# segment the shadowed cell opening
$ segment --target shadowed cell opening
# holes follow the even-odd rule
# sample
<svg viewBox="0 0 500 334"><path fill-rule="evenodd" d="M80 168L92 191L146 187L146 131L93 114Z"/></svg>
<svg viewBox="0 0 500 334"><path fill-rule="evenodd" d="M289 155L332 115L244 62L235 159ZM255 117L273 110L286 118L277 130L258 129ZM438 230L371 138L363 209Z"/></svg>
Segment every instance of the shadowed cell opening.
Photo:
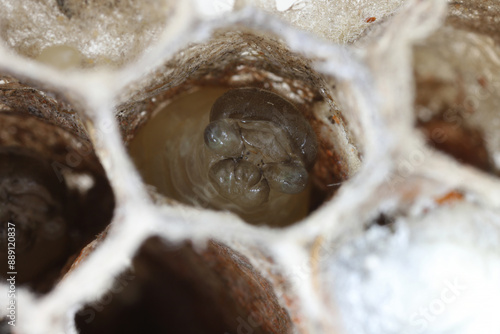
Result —
<svg viewBox="0 0 500 334"><path fill-rule="evenodd" d="M38 293L47 293L67 270L82 248L107 226L111 220L114 208L114 195L90 144L60 128L29 116L5 113L0 115L0 131L4 134L0 140L0 255L2 261L1 277L6 277L6 272L16 272L16 285L28 287ZM13 254L15 251L15 262L12 260Z"/></svg>
<svg viewBox="0 0 500 334"><path fill-rule="evenodd" d="M289 333L291 325L290 319L286 311L279 306L271 286L258 274L243 256L220 244L211 242L205 250L198 253L189 245L173 248L164 244L158 237L147 239L134 258L132 269L118 277L110 291L98 300L85 306L76 315L77 327L81 334L92 333L122 334L143 332L152 333L180 333L191 334L212 333L216 334L259 333Z"/></svg>

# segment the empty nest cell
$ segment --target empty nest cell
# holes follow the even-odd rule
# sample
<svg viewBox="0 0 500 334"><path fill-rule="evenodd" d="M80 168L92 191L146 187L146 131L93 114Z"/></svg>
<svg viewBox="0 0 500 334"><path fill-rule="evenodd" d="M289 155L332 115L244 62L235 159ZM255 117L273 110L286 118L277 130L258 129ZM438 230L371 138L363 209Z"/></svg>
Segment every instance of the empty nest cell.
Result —
<svg viewBox="0 0 500 334"><path fill-rule="evenodd" d="M279 305L271 285L257 273L244 256L219 243L211 242L204 251L195 250L189 243L179 246L169 246L155 236L144 242L134 258L131 270L119 276L110 290L100 299L87 305L76 314L76 323L81 333L135 333L140 332L159 333L163 332L174 333L289 333L291 329L291 320L286 311Z"/></svg>

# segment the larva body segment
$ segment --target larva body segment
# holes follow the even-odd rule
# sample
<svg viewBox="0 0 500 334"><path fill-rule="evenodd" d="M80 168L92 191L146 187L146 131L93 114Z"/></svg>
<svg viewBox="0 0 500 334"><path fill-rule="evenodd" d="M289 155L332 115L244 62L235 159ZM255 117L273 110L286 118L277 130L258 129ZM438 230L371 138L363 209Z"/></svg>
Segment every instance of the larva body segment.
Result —
<svg viewBox="0 0 500 334"><path fill-rule="evenodd" d="M310 125L293 104L276 94L262 89L254 88L242 88L231 90L219 98L213 105L210 116L211 121L228 118L243 121L268 121L273 123L286 131L290 138L294 153L300 156L308 170L311 169L315 161L317 150L317 143L315 134Z"/></svg>
<svg viewBox="0 0 500 334"><path fill-rule="evenodd" d="M236 123L232 120L226 119L222 119L210 123L205 129L204 134L204 140L206 145L214 152L222 156L229 156L227 157L236 156L242 154L243 148L243 144L240 137L240 130Z"/></svg>
<svg viewBox="0 0 500 334"><path fill-rule="evenodd" d="M215 186L220 195L244 208L251 209L266 202L268 198L270 190L266 179L262 178L262 173L255 165L245 161L237 162L232 159L226 159L214 164L209 171L209 177Z"/></svg>

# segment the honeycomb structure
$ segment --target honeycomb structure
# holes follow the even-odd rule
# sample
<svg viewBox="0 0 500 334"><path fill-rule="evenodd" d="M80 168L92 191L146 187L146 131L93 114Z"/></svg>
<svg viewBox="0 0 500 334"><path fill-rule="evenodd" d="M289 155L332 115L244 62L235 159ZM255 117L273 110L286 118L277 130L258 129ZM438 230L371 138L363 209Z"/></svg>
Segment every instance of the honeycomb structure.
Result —
<svg viewBox="0 0 500 334"><path fill-rule="evenodd" d="M500 71L500 5L494 1L394 0L390 1L346 0L232 1L0 0L0 217L0 269L0 333L32 334L93 333L289 333L304 334L475 333L494 334L500 332L500 182L500 121L497 112ZM279 221L258 225L248 223L233 213L186 204L160 192L141 175L130 150L135 137L165 106L187 94L209 88L218 91L238 87L255 87L272 91L296 105L318 138L317 160L311 172L310 208L307 216L285 226ZM44 222L21 225L21 221L32 219L40 198L46 202L64 197L64 228ZM9 212L16 206L17 274L7 267ZM38 160L53 170L59 195L31 160L12 157L19 154Z"/></svg>

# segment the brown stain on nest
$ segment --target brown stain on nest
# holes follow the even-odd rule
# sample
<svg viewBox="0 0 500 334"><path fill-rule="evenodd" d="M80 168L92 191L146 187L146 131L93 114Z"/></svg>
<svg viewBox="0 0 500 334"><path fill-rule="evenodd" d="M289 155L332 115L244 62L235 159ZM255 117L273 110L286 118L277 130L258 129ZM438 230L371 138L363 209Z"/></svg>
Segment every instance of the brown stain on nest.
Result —
<svg viewBox="0 0 500 334"><path fill-rule="evenodd" d="M417 119L417 126L425 135L429 145L453 157L458 161L475 167L486 172L493 173L495 168L487 149L483 131L468 124L467 119L468 115L475 113L473 106L466 101L467 94L461 79L452 83L446 82L429 77L424 78L417 75L417 91L415 103L416 107L430 108L434 106L431 111L433 115L428 119ZM487 86L487 80L480 77L477 82L482 86ZM447 98L438 98L441 96L447 96Z"/></svg>
<svg viewBox="0 0 500 334"><path fill-rule="evenodd" d="M493 172L493 166L491 161L484 141L483 134L480 130L464 126L458 126L445 121L438 117L426 122L419 122L418 126L425 134L428 139L428 143L435 148L453 157L460 162L470 165L487 172Z"/></svg>
<svg viewBox="0 0 500 334"><path fill-rule="evenodd" d="M335 115L333 115L328 118L331 124L335 124L340 125L341 123L340 119Z"/></svg>
<svg viewBox="0 0 500 334"><path fill-rule="evenodd" d="M451 191L444 195L435 199L435 202L440 205L452 204L453 203L461 201L464 199L464 194L457 190L453 190L455 191Z"/></svg>
<svg viewBox="0 0 500 334"><path fill-rule="evenodd" d="M313 115L309 115L308 120L317 136L318 142L318 151L316 163L313 169L315 185L319 187L322 191L326 191L330 194L339 186L333 187L330 185L334 184L338 184L347 179L349 174L344 159L335 148L332 143L324 134L326 131L328 134L331 130L325 127L324 122L314 117ZM341 125L341 122L337 116L333 116L336 124Z"/></svg>
<svg viewBox="0 0 500 334"><path fill-rule="evenodd" d="M488 80L483 76L481 76L477 78L477 82L479 83L482 88L487 89L488 87Z"/></svg>

